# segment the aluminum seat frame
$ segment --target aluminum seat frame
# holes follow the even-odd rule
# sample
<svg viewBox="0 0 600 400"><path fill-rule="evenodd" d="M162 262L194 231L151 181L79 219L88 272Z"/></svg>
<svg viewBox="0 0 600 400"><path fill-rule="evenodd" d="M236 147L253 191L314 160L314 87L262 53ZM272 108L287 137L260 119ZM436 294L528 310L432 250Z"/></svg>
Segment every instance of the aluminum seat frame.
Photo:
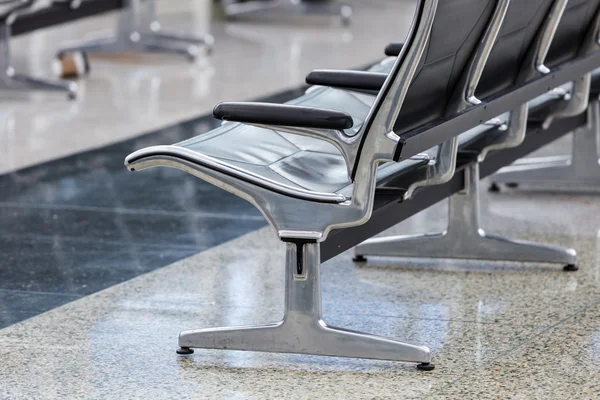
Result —
<svg viewBox="0 0 600 400"><path fill-rule="evenodd" d="M418 6L409 40L379 95L365 123L356 137L365 139L361 152L355 151L356 143L349 141L337 142L337 147L345 153L347 162L356 162L352 196L342 202L309 201L270 190L250 180L237 177L233 174L200 165L171 149L169 154L164 153L165 147L144 149L129 156L125 164L132 170L161 166L179 168L249 201L261 211L282 241L287 242L286 259L286 290L283 320L279 323L255 326L202 329L182 332L179 337L180 353L189 354L195 348L265 351L379 359L419 363L419 369L432 370L430 350L424 346L418 346L372 335L328 326L322 319L320 281L320 244L331 230L360 225L369 220L373 207L378 164L395 160L398 138L393 132L393 127L430 37L438 0L422 0ZM507 10L509 0L498 0L488 27L470 64L459 83L450 113L460 112L475 104L472 95L480 77ZM330 131L303 129L288 129L292 133L319 138L333 144L339 135L333 136ZM281 126L268 126L269 129L280 130Z"/></svg>
<svg viewBox="0 0 600 400"><path fill-rule="evenodd" d="M512 112L508 129L496 142L482 149L476 160L465 169L465 189L450 197L448 204L448 222L447 229L440 233L389 236L369 239L355 247L355 261L365 263L367 255L392 257L458 259L468 259L559 264L563 266L565 271L577 271L577 252L573 249L525 241L514 240L487 234L480 226L479 173L479 164L490 151L513 148L520 145L524 140L527 127L528 108L525 104ZM559 0L554 3L550 17L530 54L519 80L524 81L534 78L537 74L546 75L551 72L544 64L555 32L569 0ZM590 91L591 73L587 73L573 84L571 95L564 101L554 102L542 124L546 130L554 119L578 115L586 111ZM583 46L579 56L583 56L598 49L597 37L599 29L599 21L597 17L588 36L591 40Z"/></svg>
<svg viewBox="0 0 600 400"><path fill-rule="evenodd" d="M19 13L30 8L35 4L37 0L1 0L0 5L4 5L15 4L15 7L5 14L0 20L0 91L45 91L66 93L69 99L75 99L77 94L77 84L73 82L50 81L17 73L13 67L10 47L11 31L11 26L18 17Z"/></svg>

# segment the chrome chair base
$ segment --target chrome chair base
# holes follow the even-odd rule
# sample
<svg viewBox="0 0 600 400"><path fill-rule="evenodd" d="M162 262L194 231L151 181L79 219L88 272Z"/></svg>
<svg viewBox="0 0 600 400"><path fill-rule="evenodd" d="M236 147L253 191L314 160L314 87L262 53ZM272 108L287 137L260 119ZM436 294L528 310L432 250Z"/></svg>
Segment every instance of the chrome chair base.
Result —
<svg viewBox="0 0 600 400"><path fill-rule="evenodd" d="M63 92L67 94L70 99L75 99L77 94L77 85L75 82L63 81L49 81L21 74L17 74L12 66L10 46L11 32L11 27L6 23L0 24L0 72L0 91L44 91Z"/></svg>
<svg viewBox="0 0 600 400"><path fill-rule="evenodd" d="M109 38L104 38L92 40L66 47L60 50L56 56L60 59L66 55L80 52L87 54L114 54L131 52L134 53L156 53L180 55L186 58L191 62L195 61L200 51L196 45L182 45L165 40L160 39L153 34L141 34L137 32L133 32L125 37Z"/></svg>
<svg viewBox="0 0 600 400"><path fill-rule="evenodd" d="M303 354L413 362L420 363L419 369L432 370L430 350L426 347L409 344L386 338L349 330L328 326L322 318L320 275L320 250L318 243L287 243L286 258L286 282L284 316L281 322L263 325L202 329L182 332L179 337L179 354L191 354L193 348L219 349Z"/></svg>
<svg viewBox="0 0 600 400"><path fill-rule="evenodd" d="M224 7L226 17L233 19L245 16L259 15L265 12L285 14L286 13L317 14L339 16L343 24L347 25L350 23L352 15L352 8L348 5L334 1L314 2L299 0L277 0L263 1L259 0L240 3L225 2Z"/></svg>
<svg viewBox="0 0 600 400"><path fill-rule="evenodd" d="M519 241L488 235L480 228L479 219L479 197L478 193L479 173L478 163L473 163L465 170L465 190L449 198L449 215L448 228L445 232L437 234L407 235L370 239L355 247L356 261L364 261L366 255L429 258L458 259L474 259L481 260L527 262L561 264L568 271L576 270L576 252L571 249L525 241Z"/></svg>
<svg viewBox="0 0 600 400"><path fill-rule="evenodd" d="M162 32L159 22L156 20L155 5L155 0L148 0L142 4L141 0L125 0L126 4L118 17L117 34L113 37L94 39L62 48L56 56L60 59L67 54L78 53L91 54L95 53L106 54L111 54L131 52L136 53L156 53L180 55L186 58L193 63L200 53L200 47L204 46L206 53L210 53L214 45L214 38L209 33L202 37L194 37ZM139 26L135 21L140 21L143 26Z"/></svg>
<svg viewBox="0 0 600 400"><path fill-rule="evenodd" d="M152 35L155 40L165 43L173 42L177 43L181 43L183 45L190 44L198 46L204 46L206 54L210 54L214 48L215 41L213 36L209 34L205 34L203 37L185 35L168 32L164 32L159 29L155 29L153 26L152 31Z"/></svg>
<svg viewBox="0 0 600 400"><path fill-rule="evenodd" d="M74 82L62 82L58 81L54 82L27 76L28 75L16 74L10 67L0 81L0 91L50 91L66 93L70 99L75 99L77 95L77 84Z"/></svg>
<svg viewBox="0 0 600 400"><path fill-rule="evenodd" d="M503 183L510 187L515 187L520 184L557 189L575 190L584 188L600 190L600 103L597 101L590 104L588 108L588 126L577 130L573 134L573 141L572 154L564 156L539 157L522 159L511 165L501 169L491 178L494 184L493 188L498 188L498 184Z"/></svg>

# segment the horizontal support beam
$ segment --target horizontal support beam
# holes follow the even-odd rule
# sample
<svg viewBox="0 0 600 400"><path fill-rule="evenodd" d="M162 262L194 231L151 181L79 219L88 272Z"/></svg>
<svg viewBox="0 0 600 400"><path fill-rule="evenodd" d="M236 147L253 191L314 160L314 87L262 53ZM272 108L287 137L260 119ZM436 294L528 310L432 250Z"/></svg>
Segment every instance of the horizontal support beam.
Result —
<svg viewBox="0 0 600 400"><path fill-rule="evenodd" d="M356 227L333 231L325 242L321 243L321 258L323 262L386 230L456 193L464 188L464 169L473 161L471 157L459 158L456 173L450 181L441 185L425 187L418 190L410 200L402 201L404 191L389 189L378 189L376 193L374 210L369 221L363 225ZM509 164L571 132L587 123L587 112L579 116L555 121L548 130L542 130L539 124L532 125L527 132L526 139L519 147L491 152L480 165L480 177L483 178L492 174L501 168ZM402 176L395 181L390 182L387 187L406 187L406 182L402 182ZM474 142L472 147L477 147L478 143Z"/></svg>
<svg viewBox="0 0 600 400"><path fill-rule="evenodd" d="M407 132L401 136L396 155L398 160L403 160L425 151L461 133L469 130L487 121L513 109L518 105L523 104L563 84L582 78L584 74L600 67L600 50L558 67L549 74L534 80L517 88L487 99L479 105L471 107L456 117Z"/></svg>
<svg viewBox="0 0 600 400"><path fill-rule="evenodd" d="M64 5L56 4L39 10L32 13L20 15L16 20L12 26L12 36L28 33L36 30L93 16L123 8L123 0L89 0L82 2L79 8L73 10Z"/></svg>

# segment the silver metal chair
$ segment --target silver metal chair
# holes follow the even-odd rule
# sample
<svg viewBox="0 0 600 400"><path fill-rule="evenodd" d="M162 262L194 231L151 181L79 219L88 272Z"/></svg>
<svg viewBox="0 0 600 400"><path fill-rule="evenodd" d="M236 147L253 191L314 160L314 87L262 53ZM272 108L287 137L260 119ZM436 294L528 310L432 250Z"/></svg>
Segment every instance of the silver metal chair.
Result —
<svg viewBox="0 0 600 400"><path fill-rule="evenodd" d="M53 82L16 73L11 61L10 41L11 37L11 26L17 18L19 13L28 9L34 4L36 0L0 0L0 71L2 71L0 78L0 91L50 91L66 93L70 99L75 99L77 92L77 85L73 82Z"/></svg>
<svg viewBox="0 0 600 400"><path fill-rule="evenodd" d="M199 55L202 45L209 54L214 47L214 38L209 33L202 37L193 37L163 32L156 16L155 0L123 0L123 8L119 13L115 37L94 39L62 48L57 55L58 60L73 53L81 53L86 56L93 53L112 54L129 52L174 54L183 56L193 63Z"/></svg>
<svg viewBox="0 0 600 400"><path fill-rule="evenodd" d="M352 9L349 5L341 3L335 0L257 0L242 2L235 0L222 0L222 4L226 17L230 19L240 18L245 16L258 15L267 12L271 14L289 14L293 13L306 14L317 14L339 16L343 24L347 25L350 23L352 15Z"/></svg>
<svg viewBox="0 0 600 400"><path fill-rule="evenodd" d="M249 201L260 210L281 239L287 243L284 319L280 322L266 325L195 330L182 332L179 338L180 354L190 354L193 348L202 348L294 353L416 362L423 371L433 369L429 348L367 334L328 326L322 319L320 280L320 245L332 230L361 225L369 219L373 208L375 188L397 173L423 167L429 160L422 154L398 163L396 121L407 104L421 104L433 113L425 120L415 120L405 129L412 129L445 115L449 117L469 109L474 102L471 88L476 86L508 7L509 0L463 1L422 0L418 3L414 23L405 46L366 116L355 121L348 113L329 109L255 103L223 103L214 108L215 117L229 122L211 132L172 146L156 146L140 150L128 156L125 163L131 171L161 166L181 169ZM428 74L441 72L426 60L439 58L439 53L455 51L455 61L443 63L446 83L440 93L449 97L435 96L435 109L424 101L431 98ZM352 108L354 103L338 104L341 108ZM456 19L462 22L460 29L454 29ZM454 36L449 44L440 39Z"/></svg>
<svg viewBox="0 0 600 400"><path fill-rule="evenodd" d="M514 188L522 184L530 186L563 190L600 189L600 141L598 137L598 101L594 101L588 106L591 86L596 86L594 93L596 100L599 92L597 86L600 81L600 70L595 70L585 75L579 80L574 83L572 99L557 104L550 117L544 120L545 126L555 118L567 117L584 112L587 107L588 117L588 126L573 132L573 146L570 155L564 156L538 157L527 158L517 161L513 165L503 168L492 177L491 191L498 191L502 183ZM560 49L569 42L564 41L552 45L557 49L550 49L550 59L547 63L551 69L577 53L581 54L585 52L585 48L579 49L575 46L571 46L571 54L562 55ZM571 26L580 22L582 7L586 6L585 1L575 1L569 3L565 18L571 9ZM600 41L598 34L598 21L596 16L596 23L591 32L583 32L595 47ZM592 2L587 2L588 12L596 5ZM562 28L565 32L572 28L565 24ZM557 36L561 35L561 27L559 26ZM579 38L575 38L572 42L577 42Z"/></svg>
<svg viewBox="0 0 600 400"><path fill-rule="evenodd" d="M366 255L386 256L471 259L525 262L556 263L563 265L565 271L574 271L578 269L576 265L576 254L574 250L530 242L518 241L489 235L481 228L479 220L479 162L473 162L465 169L465 189L449 199L448 226L447 231L437 234L404 235L369 239L355 248L355 261L366 262ZM549 74L551 70L544 65L553 38L567 5L567 0L560 0L555 2L545 23L525 60L524 67L515 84L532 79L541 74ZM534 108L544 108L545 117L541 125L547 127L552 119L578 114L585 111L589 94L589 74L571 88L568 96L559 91L554 91L530 104ZM478 161L482 161L488 152L518 146L524 141L529 110L526 103L512 112L506 129L494 142L482 148L476 156ZM593 25L589 28L584 27L588 40L581 47L580 56L599 49L594 39L598 28L598 18L591 19ZM501 79L495 70L490 73L490 79ZM507 30L507 42L514 36L514 30ZM523 15L523 11L517 9L521 4L515 3L515 10ZM501 41L498 46L499 53L505 47ZM595 11L599 2L591 1Z"/></svg>

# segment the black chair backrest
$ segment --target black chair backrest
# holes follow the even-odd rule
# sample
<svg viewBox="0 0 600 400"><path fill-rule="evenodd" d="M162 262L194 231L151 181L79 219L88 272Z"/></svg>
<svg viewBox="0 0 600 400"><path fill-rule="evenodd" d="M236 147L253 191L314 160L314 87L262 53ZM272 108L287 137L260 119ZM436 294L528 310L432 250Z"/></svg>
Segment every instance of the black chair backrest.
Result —
<svg viewBox="0 0 600 400"><path fill-rule="evenodd" d="M520 74L521 69L527 55L543 25L546 18L555 0L512 0L510 4L501 30L484 70L476 91L476 96L482 100L489 96L508 88L514 84Z"/></svg>
<svg viewBox="0 0 600 400"><path fill-rule="evenodd" d="M598 9L600 4L600 0L569 0L556 32L546 59L545 66L552 68L575 58L578 54L580 47L586 40L589 30L597 15Z"/></svg>
<svg viewBox="0 0 600 400"><path fill-rule="evenodd" d="M457 82L464 71L489 23L497 2L496 0L440 0L437 8L429 42L407 94L401 110L395 124L394 133L400 134L427 123L437 120L445 115L448 103L453 94Z"/></svg>

